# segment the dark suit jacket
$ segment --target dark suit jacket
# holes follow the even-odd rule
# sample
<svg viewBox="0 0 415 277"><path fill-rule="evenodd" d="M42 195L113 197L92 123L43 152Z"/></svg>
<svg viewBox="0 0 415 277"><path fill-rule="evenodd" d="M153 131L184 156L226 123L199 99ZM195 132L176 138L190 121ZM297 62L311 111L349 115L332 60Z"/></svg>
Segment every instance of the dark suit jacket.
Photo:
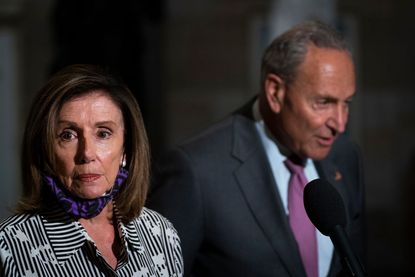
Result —
<svg viewBox="0 0 415 277"><path fill-rule="evenodd" d="M181 239L184 258L185 276L306 276L295 240L292 233L265 153L254 125L251 113L251 104L246 107L203 133L171 151L155 170L154 180L147 205L170 219L178 231ZM360 257L365 257L364 220L364 196L360 155L356 146L342 135L335 143L329 156L321 162L315 162L319 175L332 183L338 190L344 200L347 211L348 224L346 230L353 247ZM330 270L329 276L337 276L342 269L338 257L334 254ZM341 180L334 180L337 173L337 179L341 174Z"/></svg>

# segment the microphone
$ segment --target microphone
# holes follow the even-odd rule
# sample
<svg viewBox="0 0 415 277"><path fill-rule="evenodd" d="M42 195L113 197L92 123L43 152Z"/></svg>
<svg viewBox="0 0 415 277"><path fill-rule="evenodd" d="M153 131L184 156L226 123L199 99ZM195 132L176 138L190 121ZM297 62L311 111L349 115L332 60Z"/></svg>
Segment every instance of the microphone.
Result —
<svg viewBox="0 0 415 277"><path fill-rule="evenodd" d="M305 186L304 193L304 203L305 209L309 218L316 228L324 235L329 236L332 241L335 248L339 255L344 268L348 271L349 275L358 277L367 275L362 265L353 251L347 235L344 230L347 222L344 203L340 195L334 187L327 181L321 179L317 179L310 182Z"/></svg>

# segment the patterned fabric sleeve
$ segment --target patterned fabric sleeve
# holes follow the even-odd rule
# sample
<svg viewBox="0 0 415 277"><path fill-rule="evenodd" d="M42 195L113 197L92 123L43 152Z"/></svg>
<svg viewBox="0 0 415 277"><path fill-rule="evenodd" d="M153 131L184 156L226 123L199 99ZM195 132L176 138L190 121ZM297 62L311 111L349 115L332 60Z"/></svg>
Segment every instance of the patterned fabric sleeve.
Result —
<svg viewBox="0 0 415 277"><path fill-rule="evenodd" d="M19 276L18 272L12 256L7 244L5 240L4 233L0 231L0 276Z"/></svg>
<svg viewBox="0 0 415 277"><path fill-rule="evenodd" d="M152 233L152 237L147 237L147 239L141 238L141 241L146 241L145 246L146 247L154 244L156 239L162 247L158 250L161 257L153 257L155 268L167 266L165 274L172 277L179 277L183 276L183 262L182 253L179 235L171 222L156 212L145 207L139 221L146 226L146 232ZM165 276L160 272L155 275ZM143 230L145 229L139 228L137 230ZM157 251L153 249L152 252Z"/></svg>
<svg viewBox="0 0 415 277"><path fill-rule="evenodd" d="M171 228L172 232L172 237L173 243L170 245L172 245L172 249L174 260L174 271L177 276L183 276L183 261L181 248L180 239L176 230L170 222L169 223L169 227Z"/></svg>

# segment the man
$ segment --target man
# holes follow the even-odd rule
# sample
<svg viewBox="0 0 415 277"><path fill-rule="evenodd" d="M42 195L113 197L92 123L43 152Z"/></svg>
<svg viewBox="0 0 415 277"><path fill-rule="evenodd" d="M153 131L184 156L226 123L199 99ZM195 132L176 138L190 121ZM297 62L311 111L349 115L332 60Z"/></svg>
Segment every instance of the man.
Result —
<svg viewBox="0 0 415 277"><path fill-rule="evenodd" d="M353 62L343 40L329 27L319 22L306 22L293 28L274 40L264 54L261 71L261 91L258 97L220 123L173 150L159 167L148 204L171 220L181 237L184 258L185 276L336 276L343 270L329 238L319 233L306 217L302 201L302 191L305 183L317 178L325 178L336 187L345 202L348 220L346 231L356 252L360 257L364 257L364 195L360 155L357 147L343 135L347 123L349 104L355 93L355 78ZM303 180L301 189L292 189L297 180ZM299 173L295 173L294 167L300 169Z"/></svg>

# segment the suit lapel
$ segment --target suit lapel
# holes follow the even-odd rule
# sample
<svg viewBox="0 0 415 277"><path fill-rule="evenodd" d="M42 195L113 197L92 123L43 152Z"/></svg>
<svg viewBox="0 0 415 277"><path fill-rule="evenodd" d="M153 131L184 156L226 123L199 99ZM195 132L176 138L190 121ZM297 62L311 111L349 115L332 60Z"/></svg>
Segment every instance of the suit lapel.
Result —
<svg viewBox="0 0 415 277"><path fill-rule="evenodd" d="M240 166L234 173L243 195L258 224L263 231L275 251L290 274L294 276L305 276L305 272L303 268L300 256L285 213L282 204L266 155L262 147L254 125L252 120L236 114L234 124L234 135L233 156L242 162Z"/></svg>
<svg viewBox="0 0 415 277"><path fill-rule="evenodd" d="M335 162L332 159L328 158L326 159L315 163L316 168L319 174L320 178L325 179L331 184L335 187L341 196L345 205L346 213L348 213L348 208L347 210L346 204L348 199L348 195L347 186L343 177L343 173L340 171ZM346 214L347 218L350 217Z"/></svg>
<svg viewBox="0 0 415 277"><path fill-rule="evenodd" d="M347 186L341 172L334 161L329 157L321 161L315 163L316 168L319 174L320 178L327 180L331 184L335 187L341 196L346 206L348 195L347 190ZM337 276L338 272L335 270L341 268L340 261L336 252L334 251L332 260L330 266L328 276ZM346 218L351 218L347 214L348 210L345 205L346 211ZM345 229L348 234L348 229L347 225Z"/></svg>
<svg viewBox="0 0 415 277"><path fill-rule="evenodd" d="M336 167L330 160L326 159L322 161L315 161L314 163L319 175L321 179L325 179L326 180L332 184L334 184L336 178L336 174L337 170Z"/></svg>

